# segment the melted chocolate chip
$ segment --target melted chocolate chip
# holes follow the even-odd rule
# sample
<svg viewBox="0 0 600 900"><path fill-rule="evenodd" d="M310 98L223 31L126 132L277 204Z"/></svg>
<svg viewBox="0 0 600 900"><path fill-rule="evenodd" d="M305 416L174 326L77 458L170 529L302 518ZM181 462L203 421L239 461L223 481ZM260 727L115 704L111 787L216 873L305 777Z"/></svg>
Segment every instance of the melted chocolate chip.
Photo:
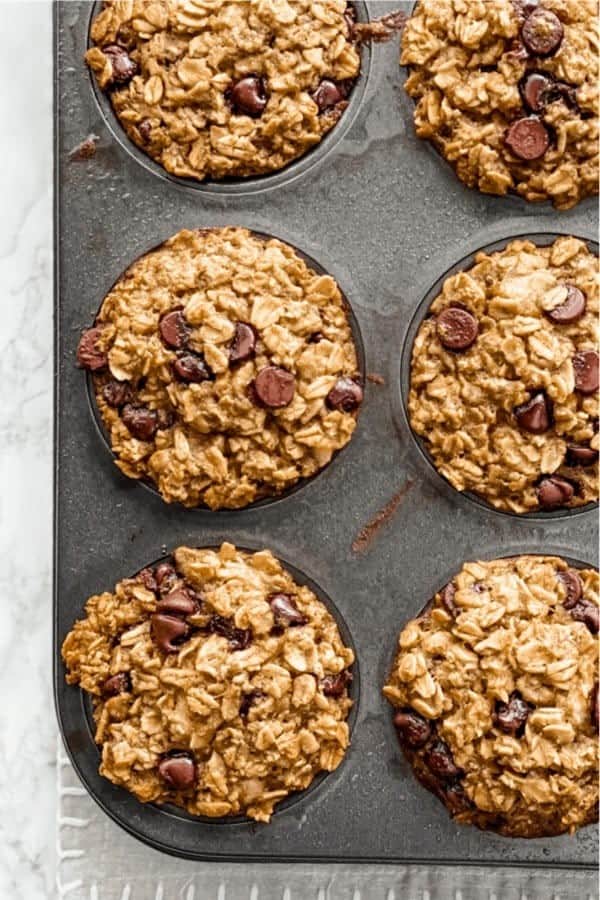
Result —
<svg viewBox="0 0 600 900"><path fill-rule="evenodd" d="M563 583L566 593L566 597L563 603L564 608L569 609L573 608L581 599L583 595L583 586L580 577L576 571L571 569L564 571L560 571L557 576L559 580Z"/></svg>
<svg viewBox="0 0 600 900"><path fill-rule="evenodd" d="M157 612L163 614L182 617L191 616L198 612L199 608L199 604L196 597L191 595L190 591L183 588L176 588L161 599L157 605Z"/></svg>
<svg viewBox="0 0 600 900"><path fill-rule="evenodd" d="M583 597L573 605L568 607L563 602L563 606L568 609L571 616L575 621L579 621L586 625L591 634L598 635L600 620L600 610L598 606L584 597Z"/></svg>
<svg viewBox="0 0 600 900"><path fill-rule="evenodd" d="M126 84L138 73L138 67L136 62L131 59L126 49L116 44L112 44L102 48L102 52L107 56L111 64L112 73L109 80L106 85L107 88L117 85L121 86Z"/></svg>
<svg viewBox="0 0 600 900"><path fill-rule="evenodd" d="M513 692L510 696L508 703L497 701L493 715L493 722L495 726L505 733L520 737L524 732L526 722L531 711L530 707L522 698L518 692Z"/></svg>
<svg viewBox="0 0 600 900"><path fill-rule="evenodd" d="M120 694L130 692L131 690L131 682L129 673L121 672L106 679L102 686L102 695L107 698L116 696Z"/></svg>
<svg viewBox="0 0 600 900"><path fill-rule="evenodd" d="M190 789L194 785L196 778L196 767L192 755L186 751L172 751L161 760L158 765L158 773L165 783L171 788L177 791L184 791Z"/></svg>
<svg viewBox="0 0 600 900"><path fill-rule="evenodd" d="M137 574L136 579L142 583L146 589L152 592L157 592L157 584L154 572L151 568L144 568Z"/></svg>
<svg viewBox="0 0 600 900"><path fill-rule="evenodd" d="M333 387L326 396L326 405L331 409L343 412L350 413L354 412L361 405L363 398L363 389L357 381L348 377L343 377L338 379Z"/></svg>
<svg viewBox="0 0 600 900"><path fill-rule="evenodd" d="M148 441L153 438L157 429L157 412L144 406L137 406L128 402L123 408L121 416L123 422L133 437L142 441Z"/></svg>
<svg viewBox="0 0 600 900"><path fill-rule="evenodd" d="M428 750L424 753L424 761L433 774L440 778L448 779L457 778L463 773L455 764L452 753L448 745L442 740L436 740Z"/></svg>
<svg viewBox="0 0 600 900"><path fill-rule="evenodd" d="M559 476L553 475L542 478L537 488L537 494L538 500L541 506L546 509L551 509L565 505L571 501L575 492L574 486L569 481Z"/></svg>
<svg viewBox="0 0 600 900"><path fill-rule="evenodd" d="M440 595L442 605L451 617L455 617L458 613L458 609L454 601L455 599L456 589L453 583L450 582L441 590Z"/></svg>
<svg viewBox="0 0 600 900"><path fill-rule="evenodd" d="M320 682L320 688L323 694L328 697L340 697L346 692L347 686L353 681L353 674L348 670L344 670L336 675L328 675L322 678Z"/></svg>
<svg viewBox="0 0 600 900"><path fill-rule="evenodd" d="M171 590L171 586L173 582L177 577L175 569L171 563L167 562L162 562L155 568L155 577L157 584L162 591L164 585L168 588L167 592Z"/></svg>
<svg viewBox="0 0 600 900"><path fill-rule="evenodd" d="M521 95L526 108L533 113L539 113L543 112L550 98L554 85L554 80L546 75L538 72L529 72L522 80L520 84Z"/></svg>
<svg viewBox="0 0 600 900"><path fill-rule="evenodd" d="M505 136L505 142L513 154L523 161L534 161L541 158L547 152L550 142L549 132L541 120L535 116L530 116L515 120L507 130Z"/></svg>
<svg viewBox="0 0 600 900"><path fill-rule="evenodd" d="M172 349L182 349L186 347L190 337L190 329L182 310L175 310L168 313L161 318L159 324L159 331L162 339L166 346Z"/></svg>
<svg viewBox="0 0 600 900"><path fill-rule="evenodd" d="M248 75L233 84L228 93L228 97L230 101L235 114L245 115L256 118L261 116L267 104L268 99L264 80L260 77L256 75Z"/></svg>
<svg viewBox="0 0 600 900"><path fill-rule="evenodd" d="M291 627L297 627L306 625L308 620L299 610L294 599L291 595L283 593L273 593L267 599L273 613L276 624Z"/></svg>
<svg viewBox="0 0 600 900"><path fill-rule="evenodd" d="M282 408L287 406L292 402L295 392L295 378L293 374L282 368L275 366L267 366L258 373L253 384L256 397L261 405L271 408Z"/></svg>
<svg viewBox="0 0 600 900"><path fill-rule="evenodd" d="M432 727L430 722L414 710L410 709L397 711L394 717L394 725L398 733L400 741L411 749L415 749L424 746L430 738L432 734Z"/></svg>
<svg viewBox="0 0 600 900"><path fill-rule="evenodd" d="M96 326L83 332L80 339L77 351L77 362L80 367L88 369L89 371L96 372L106 368L108 361L106 352L100 349L97 345L104 329L100 326Z"/></svg>
<svg viewBox="0 0 600 900"><path fill-rule="evenodd" d="M337 82L330 79L323 79L313 94L312 97L319 109L319 113L335 108L340 102L345 101L348 93L347 88L343 83Z"/></svg>
<svg viewBox="0 0 600 900"><path fill-rule="evenodd" d="M572 467L586 467L594 465L598 460L599 456L599 452L588 446L573 444L568 444L567 449L566 464Z"/></svg>
<svg viewBox="0 0 600 900"><path fill-rule="evenodd" d="M105 401L110 407L119 409L129 402L133 399L133 390L130 383L116 380L111 380L105 384L102 391L102 395Z"/></svg>
<svg viewBox="0 0 600 900"><path fill-rule="evenodd" d="M252 633L250 629L240 629L235 626L232 621L224 617L217 615L213 615L209 623L209 630L227 639L232 650L243 650L250 644L252 637Z"/></svg>
<svg viewBox="0 0 600 900"><path fill-rule="evenodd" d="M584 293L578 288L572 284L564 285L567 289L567 296L564 302L553 309L546 312L547 317L553 322L558 325L567 324L571 324L581 319L585 312L586 308L586 298Z"/></svg>
<svg viewBox="0 0 600 900"><path fill-rule="evenodd" d="M237 322L235 326L235 331L229 354L229 360L230 364L234 364L245 361L254 356L256 348L257 336L253 326L244 322Z"/></svg>
<svg viewBox="0 0 600 900"><path fill-rule="evenodd" d="M534 434L543 434L550 428L551 422L551 414L549 404L545 395L542 391L532 397L526 402L514 408L514 412L518 425L524 430Z"/></svg>
<svg viewBox="0 0 600 900"><path fill-rule="evenodd" d="M598 390L599 382L599 356L597 351L593 350L582 350L575 354L572 361L575 379L575 389L585 395L592 394Z"/></svg>
<svg viewBox="0 0 600 900"><path fill-rule="evenodd" d="M187 623L176 617L159 613L151 616L151 635L157 647L165 653L176 652L180 644L186 640L190 633L190 629Z"/></svg>
<svg viewBox="0 0 600 900"><path fill-rule="evenodd" d="M172 365L173 372L175 376L180 382L189 383L199 383L212 379L212 373L206 363L202 355L190 352L186 352L179 355Z"/></svg>
<svg viewBox="0 0 600 900"><path fill-rule="evenodd" d="M537 56L550 56L557 52L563 39L564 33L563 25L557 15L550 10L539 7L529 14L523 24L521 31L522 40L530 54Z"/></svg>
<svg viewBox="0 0 600 900"><path fill-rule="evenodd" d="M478 335L478 322L474 315L460 307L447 307L436 318L436 330L439 340L445 348L454 351L465 351L473 345Z"/></svg>

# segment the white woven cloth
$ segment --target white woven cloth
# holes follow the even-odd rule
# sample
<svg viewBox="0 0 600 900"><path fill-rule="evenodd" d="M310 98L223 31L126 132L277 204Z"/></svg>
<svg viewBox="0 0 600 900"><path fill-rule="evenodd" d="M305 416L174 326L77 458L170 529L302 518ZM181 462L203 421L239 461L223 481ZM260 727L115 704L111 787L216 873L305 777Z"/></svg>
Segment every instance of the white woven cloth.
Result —
<svg viewBox="0 0 600 900"><path fill-rule="evenodd" d="M218 900L597 900L599 884L594 873L569 870L494 869L475 866L456 867L416 866L237 864L228 865L193 862L164 855L135 840L113 823L96 805L83 789L61 745L58 750L57 894L60 900Z"/></svg>

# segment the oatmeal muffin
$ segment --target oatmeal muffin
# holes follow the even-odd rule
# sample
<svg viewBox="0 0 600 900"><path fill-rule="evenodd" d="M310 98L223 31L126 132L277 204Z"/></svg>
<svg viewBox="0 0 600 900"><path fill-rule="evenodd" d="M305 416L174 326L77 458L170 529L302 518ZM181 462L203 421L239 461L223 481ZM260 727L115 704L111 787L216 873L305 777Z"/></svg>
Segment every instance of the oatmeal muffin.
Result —
<svg viewBox="0 0 600 900"><path fill-rule="evenodd" d="M546 248L518 239L498 253L478 252L473 268L448 277L420 327L413 346L408 406L410 423L442 476L457 490L472 492L498 509L518 514L582 506L598 499L598 261L581 240L563 236Z"/></svg>
<svg viewBox="0 0 600 900"><path fill-rule="evenodd" d="M516 837L545 837L573 831L598 819L598 573L594 569L576 571L560 558L524 555L517 558L465 563L458 575L435 596L424 612L405 626L384 694L395 709L394 722L399 742L419 781L436 795L458 822Z"/></svg>
<svg viewBox="0 0 600 900"><path fill-rule="evenodd" d="M513 190L529 201L552 200L557 208L566 209L598 191L598 1L590 0L420 0L403 34L401 63L409 67L406 91L416 100L415 121L418 137L431 140L465 184L491 194L503 195Z"/></svg>
<svg viewBox="0 0 600 900"><path fill-rule="evenodd" d="M238 227L208 230L182 231L134 263L106 296L94 326L83 334L78 349L78 363L92 372L97 402L119 468L128 476L153 483L167 502L222 508L240 508L262 498L278 494L320 470L352 437L364 392L344 298L333 278L313 272L292 248L278 240L262 238Z"/></svg>
<svg viewBox="0 0 600 900"><path fill-rule="evenodd" d="M91 46L85 57L102 90L108 92L114 112L130 139L171 174L200 180L257 175L279 170L320 142L340 119L360 69L359 47L353 35L354 9L344 0L246 0L125 0L107 0L91 26Z"/></svg>
<svg viewBox="0 0 600 900"><path fill-rule="evenodd" d="M333 771L341 762L349 742L348 714L352 704L348 692L354 658L352 650L344 646L333 617L310 589L297 584L268 550L248 554L225 542L219 550L179 547L171 558L119 582L114 590L89 598L84 619L76 623L61 647L69 684L78 684L93 697L96 741L103 749L99 773L145 802L176 804L196 816L223 817L241 814L268 823L276 804L291 793L305 789L321 771Z"/></svg>

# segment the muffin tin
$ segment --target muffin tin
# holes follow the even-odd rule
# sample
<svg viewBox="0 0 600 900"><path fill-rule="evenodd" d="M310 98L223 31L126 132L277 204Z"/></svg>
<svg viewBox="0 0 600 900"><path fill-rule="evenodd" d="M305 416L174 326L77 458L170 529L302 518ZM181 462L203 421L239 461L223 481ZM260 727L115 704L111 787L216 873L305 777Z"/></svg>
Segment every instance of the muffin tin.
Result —
<svg viewBox="0 0 600 900"><path fill-rule="evenodd" d="M416 783L398 748L388 705L381 693L401 627L466 560L526 552L557 553L593 564L597 532L594 512L536 520L501 515L440 489L422 470L412 437L396 428L395 417L401 397L400 362L408 323L436 279L478 247L521 234L572 233L594 240L598 223L593 200L560 215L548 205L531 207L518 198L491 198L466 189L412 131L412 102L403 92L397 42L375 47L354 121L339 124L319 166L303 167L283 186L276 174L259 180L278 189L258 194L252 183L235 185L235 196L180 188L124 152L101 115L83 62L91 10L89 2L62 2L56 6L56 340L55 691L59 720L69 754L90 794L118 824L157 849L196 859L487 863L592 868L597 860L596 829L587 827L572 837L528 840L506 839L454 824L437 800ZM90 409L84 374L74 366L79 331L90 324L107 290L131 261L181 228L233 225L272 233L310 255L339 282L350 299L364 341L367 373L367 391L357 430L345 452L315 480L277 502L241 511L188 510L164 504L158 496L121 475L103 446ZM105 589L180 545L211 546L227 539L242 547L265 547L314 582L318 595L331 598L354 643L361 674L352 745L341 767L275 814L270 825L195 820L171 808L144 805L97 774L98 759L81 691L65 684L59 646L91 594ZM76 161L69 153L91 132L100 137L94 158ZM404 491L395 513L363 531L394 496ZM389 11L388 2L368 3L371 18Z"/></svg>

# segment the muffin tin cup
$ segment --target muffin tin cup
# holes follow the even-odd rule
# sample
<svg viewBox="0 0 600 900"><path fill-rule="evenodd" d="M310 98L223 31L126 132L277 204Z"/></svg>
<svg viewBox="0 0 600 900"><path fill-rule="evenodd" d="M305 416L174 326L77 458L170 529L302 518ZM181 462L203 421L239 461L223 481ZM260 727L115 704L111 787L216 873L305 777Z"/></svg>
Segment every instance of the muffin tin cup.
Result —
<svg viewBox="0 0 600 900"><path fill-rule="evenodd" d="M289 185L302 177L328 157L350 128L360 112L366 93L371 71L372 50L368 42L361 47L361 69L351 93L348 105L339 120L318 144L296 159L291 161L283 168L272 173L246 177L233 177L221 180L209 179L198 181L172 174L135 144L128 136L114 111L108 95L100 89L93 73L88 68L89 86L97 107L112 136L125 152L147 171L171 184L184 189L212 194L236 196L256 194ZM367 4L361 0L353 0L358 22L370 22L370 17ZM91 24L102 8L102 1L91 4L87 35L87 47L93 46L90 36Z"/></svg>
<svg viewBox="0 0 600 900"><path fill-rule="evenodd" d="M350 441L332 456L329 462L310 477L302 478L286 490L274 495L264 497L242 508L211 510L208 506L185 507L181 504L173 504L177 508L206 513L210 515L261 509L276 503L282 502L307 486L312 484L323 474L330 471L339 457L352 443L353 435ZM357 371L364 386L366 372L365 349L359 322L349 300L341 285L337 284L341 293L357 356ZM118 458L112 449L109 435L97 404L92 373L86 371L85 376L89 408L100 437L113 460ZM307 253L301 250L282 237L253 230L252 235L265 241L276 239L285 243L314 271L320 275L332 275L326 269ZM138 484L164 501L158 489L150 479L132 480ZM134 262L146 255L160 248L161 243L141 252ZM366 395L356 414L357 429L362 409L366 402ZM113 283L111 291L126 272L124 271ZM94 323L101 311L102 303L94 318Z"/></svg>
<svg viewBox="0 0 600 900"><path fill-rule="evenodd" d="M476 255L481 252L492 253L501 251L514 240L529 240L541 246L548 246L561 236L566 236L568 232L537 231L525 233L516 233L510 237L494 240L479 246L444 271L424 294L407 326L403 327L398 342L403 349L392 372L394 418L402 439L409 444L417 467L440 492L450 499L463 504L477 507L480 511L508 518L512 521L537 522L547 524L596 513L599 504L595 502L569 509L537 510L522 515L497 508L472 492L458 490L439 472L429 451L425 440L415 433L411 426L408 408L408 398L410 387L411 361L414 341L421 325L429 312L432 303L440 293L447 278L458 272L470 269L474 263ZM598 256L598 242L581 236L591 251Z"/></svg>
<svg viewBox="0 0 600 900"><path fill-rule="evenodd" d="M90 4L74 1L56 5L57 70L56 235L55 584L55 695L60 726L83 783L107 813L134 836L156 848L179 856L220 861L426 863L431 893L435 893L436 863L595 869L598 849L595 828L551 840L512 840L454 824L434 797L420 787L400 760L388 704L382 694L398 632L443 581L469 559L535 551L593 560L597 549L596 518L587 514L549 521L491 516L476 504L447 498L420 469L410 433L398 434L395 412L401 403L399 358L407 324L436 276L479 245L513 235L547 230L595 236L596 208L589 202L565 214L532 206L520 217L510 205L465 189L415 135L402 93L396 41L376 48L367 98L354 125L324 163L278 192L225 195L178 188L166 177L150 178L142 166L106 136L81 58L87 44ZM307 252L348 291L366 349L367 392L355 436L319 479L283 499L252 509L190 514L120 474L97 436L82 372L74 366L78 336L92 321L115 276L144 251L185 227L221 227L233 224L271 234ZM303 571L333 600L352 638L360 671L360 692L350 747L340 768L276 813L270 824L190 821L180 813L144 804L98 775L97 758L80 689L65 684L60 647L88 598L178 546L216 546L226 539L240 547L267 548L292 569ZM75 162L68 154L89 130L103 135L93 159ZM390 2L369 2L371 18L390 12Z"/></svg>

